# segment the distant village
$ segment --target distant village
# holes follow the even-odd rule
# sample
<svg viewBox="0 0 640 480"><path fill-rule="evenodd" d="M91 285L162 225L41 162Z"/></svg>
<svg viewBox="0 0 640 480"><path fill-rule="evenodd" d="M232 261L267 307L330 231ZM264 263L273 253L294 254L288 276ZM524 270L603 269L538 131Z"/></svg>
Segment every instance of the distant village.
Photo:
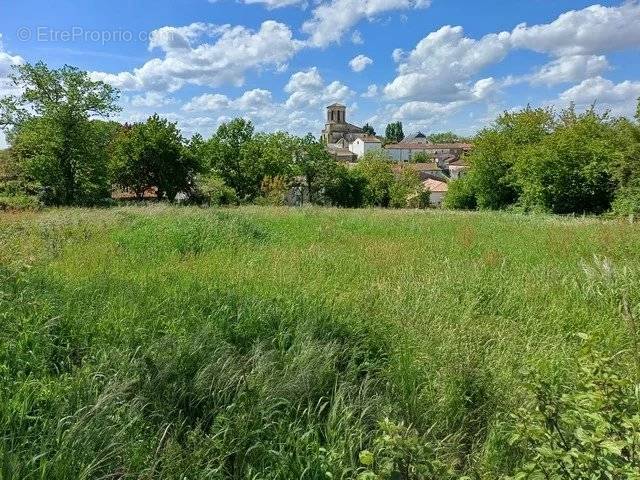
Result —
<svg viewBox="0 0 640 480"><path fill-rule="evenodd" d="M393 161L397 162L397 169L404 168L413 168L419 172L424 187L431 192L431 204L440 205L448 190L448 182L453 179L461 178L469 168L464 159L464 154L471 150L473 144L465 143L433 143L429 141L426 135L421 132L413 133L397 143L383 143L383 138L368 134L364 129L346 121L346 106L335 103L328 106L325 127L322 132L321 139L328 151L336 160L350 164L355 164L368 152L376 150L384 150ZM431 162L417 161L413 158L420 153L421 160L427 157Z"/></svg>

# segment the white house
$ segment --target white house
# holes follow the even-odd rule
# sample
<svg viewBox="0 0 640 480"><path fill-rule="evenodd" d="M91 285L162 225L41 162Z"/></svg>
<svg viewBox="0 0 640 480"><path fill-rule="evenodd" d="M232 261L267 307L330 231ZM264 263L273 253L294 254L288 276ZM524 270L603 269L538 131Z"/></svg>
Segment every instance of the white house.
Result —
<svg viewBox="0 0 640 480"><path fill-rule="evenodd" d="M443 200L447 193L448 189L448 185L446 181L440 180L433 178L429 178L422 182L423 187L426 191L428 189L430 193L430 203L435 206L439 206L442 204Z"/></svg>
<svg viewBox="0 0 640 480"><path fill-rule="evenodd" d="M460 159L449 163L448 167L449 169L451 179L457 179L461 178L466 174L469 169L469 167L463 159Z"/></svg>
<svg viewBox="0 0 640 480"><path fill-rule="evenodd" d="M459 157L464 153L471 149L471 145L465 143L439 144L408 142L401 142L399 143L386 145L385 148L393 160L400 162L405 162L410 160L417 153L422 152L431 158L435 158L441 155L452 155Z"/></svg>
<svg viewBox="0 0 640 480"><path fill-rule="evenodd" d="M354 141L350 143L348 147L350 151L356 155L358 159L362 157L366 152L374 150L380 150L382 147L381 141L374 136L369 135L365 135L355 139Z"/></svg>

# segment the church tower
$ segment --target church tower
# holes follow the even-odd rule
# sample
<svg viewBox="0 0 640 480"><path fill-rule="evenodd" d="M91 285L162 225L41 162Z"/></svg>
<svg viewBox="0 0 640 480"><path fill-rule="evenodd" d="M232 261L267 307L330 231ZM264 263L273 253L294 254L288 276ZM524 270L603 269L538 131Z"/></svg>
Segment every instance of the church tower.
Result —
<svg viewBox="0 0 640 480"><path fill-rule="evenodd" d="M359 135L364 132L360 127L347 123L346 118L346 107L340 103L335 103L326 107L326 123L321 135L321 140L326 144L335 144L340 141L343 146L340 148L344 148Z"/></svg>
<svg viewBox="0 0 640 480"><path fill-rule="evenodd" d="M342 124L346 123L346 106L336 103L328 106L327 109L327 123L335 123Z"/></svg>

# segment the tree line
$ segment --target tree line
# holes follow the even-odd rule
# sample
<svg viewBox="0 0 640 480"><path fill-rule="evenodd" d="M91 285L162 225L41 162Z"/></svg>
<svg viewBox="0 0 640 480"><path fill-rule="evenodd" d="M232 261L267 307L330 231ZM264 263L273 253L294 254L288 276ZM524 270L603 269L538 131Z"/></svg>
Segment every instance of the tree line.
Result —
<svg viewBox="0 0 640 480"><path fill-rule="evenodd" d="M0 125L5 130L10 148L0 154L0 204L17 207L37 204L52 205L96 205L109 203L114 190L142 199L152 194L159 199L174 200L180 195L185 201L214 204L266 203L283 204L292 195L297 195L296 201L345 207L380 206L406 207L408 200L425 204L419 178L415 172L395 173L389 158L382 154L368 154L355 169L338 163L312 135L297 137L284 132L264 133L256 132L251 122L240 118L222 124L209 139L196 134L187 140L175 123L154 114L143 122L124 125L108 119L120 110L118 89L99 81L92 81L86 72L68 66L55 70L42 63L19 65L10 78L21 94L0 99Z"/></svg>
<svg viewBox="0 0 640 480"><path fill-rule="evenodd" d="M445 199L445 206L461 209L505 209L527 212L546 212L560 214L598 214L609 212L626 215L640 213L640 98L634 120L613 116L608 112L598 114L595 105L580 113L573 105L557 112L552 108L533 108L529 106L517 112L505 112L490 126L479 132L475 138L473 151L467 159L471 168L466 176L449 184L449 191Z"/></svg>

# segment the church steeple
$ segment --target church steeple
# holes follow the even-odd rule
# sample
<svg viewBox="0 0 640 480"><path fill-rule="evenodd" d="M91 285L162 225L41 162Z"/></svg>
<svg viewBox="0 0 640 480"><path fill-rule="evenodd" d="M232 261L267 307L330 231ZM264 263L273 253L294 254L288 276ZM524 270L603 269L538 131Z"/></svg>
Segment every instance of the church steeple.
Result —
<svg viewBox="0 0 640 480"><path fill-rule="evenodd" d="M343 104L335 103L328 106L327 109L327 123L335 123L342 124L346 123L346 108Z"/></svg>

